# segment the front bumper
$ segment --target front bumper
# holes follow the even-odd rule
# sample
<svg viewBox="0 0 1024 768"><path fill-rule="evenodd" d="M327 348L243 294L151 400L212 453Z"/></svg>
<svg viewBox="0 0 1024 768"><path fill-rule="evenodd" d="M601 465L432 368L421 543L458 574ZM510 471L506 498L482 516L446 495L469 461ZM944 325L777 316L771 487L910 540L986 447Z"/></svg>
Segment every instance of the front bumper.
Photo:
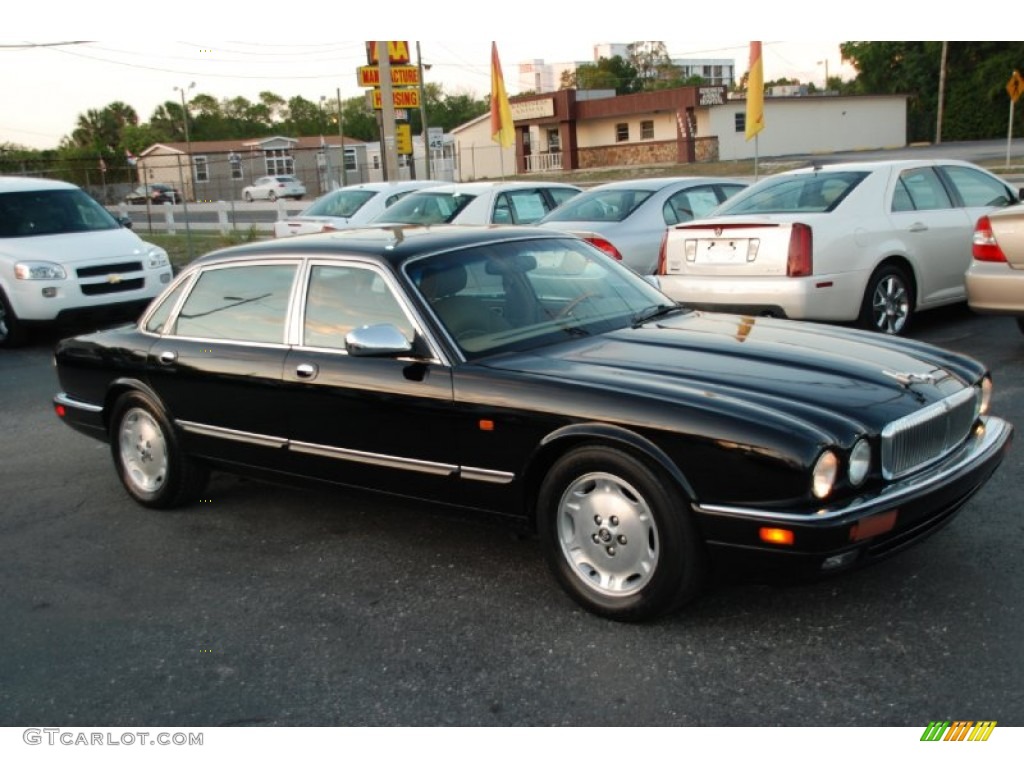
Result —
<svg viewBox="0 0 1024 768"><path fill-rule="evenodd" d="M1007 421L990 416L972 434L961 448L937 464L897 482L889 483L879 492L811 511L786 511L701 504L693 505L696 521L713 555L729 559L734 557L763 564L788 564L810 572L854 566L899 551L944 526L989 478L1001 462L1012 441L1013 428ZM764 544L760 533L763 528L792 531L792 545Z"/></svg>

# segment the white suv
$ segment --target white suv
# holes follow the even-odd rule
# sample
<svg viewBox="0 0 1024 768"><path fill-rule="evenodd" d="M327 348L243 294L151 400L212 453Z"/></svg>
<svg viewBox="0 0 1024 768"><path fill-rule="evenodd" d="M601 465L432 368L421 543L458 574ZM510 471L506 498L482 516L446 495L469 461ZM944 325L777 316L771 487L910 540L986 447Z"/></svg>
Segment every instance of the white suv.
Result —
<svg viewBox="0 0 1024 768"><path fill-rule="evenodd" d="M29 324L62 320L81 314L134 317L172 280L172 269L166 251L141 239L77 186L64 182L32 178L0 177L0 347L13 346L23 340Z"/></svg>

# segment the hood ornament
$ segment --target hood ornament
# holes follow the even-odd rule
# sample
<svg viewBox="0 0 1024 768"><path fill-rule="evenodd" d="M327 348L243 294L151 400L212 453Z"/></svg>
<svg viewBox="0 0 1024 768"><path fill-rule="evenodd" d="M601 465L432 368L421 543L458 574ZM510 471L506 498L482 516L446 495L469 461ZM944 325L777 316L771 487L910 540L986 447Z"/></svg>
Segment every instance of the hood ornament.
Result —
<svg viewBox="0 0 1024 768"><path fill-rule="evenodd" d="M883 370L882 373L894 379L903 386L908 388L914 384L921 383L934 384L940 379L936 375L929 373L900 373Z"/></svg>

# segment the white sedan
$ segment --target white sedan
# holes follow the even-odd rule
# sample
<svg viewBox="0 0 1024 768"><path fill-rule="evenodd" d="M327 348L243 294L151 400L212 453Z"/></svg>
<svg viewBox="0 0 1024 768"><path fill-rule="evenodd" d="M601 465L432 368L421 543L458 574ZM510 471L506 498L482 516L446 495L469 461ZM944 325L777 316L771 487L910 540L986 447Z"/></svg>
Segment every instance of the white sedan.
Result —
<svg viewBox="0 0 1024 768"><path fill-rule="evenodd" d="M275 237L317 233L349 228L364 224L406 195L422 189L441 185L446 182L426 180L408 180L391 182L371 182L349 186L330 192L319 198L299 214L275 222L274 229Z"/></svg>
<svg viewBox="0 0 1024 768"><path fill-rule="evenodd" d="M242 189L242 196L245 201L250 202L257 200L268 200L272 202L280 198L293 198L299 201L306 193L306 187L293 175L271 175L258 178L253 184Z"/></svg>
<svg viewBox="0 0 1024 768"><path fill-rule="evenodd" d="M394 204L372 220L372 224L533 224L563 203L581 192L580 187L558 182L491 181L449 184L413 193Z"/></svg>
<svg viewBox="0 0 1024 768"><path fill-rule="evenodd" d="M859 322L863 327L889 334L905 333L914 312L966 300L964 273L971 259L973 227L980 216L1015 202L1019 195L1000 178L979 167L962 161L920 159L836 164L805 168L770 176L734 196L706 218L667 229L658 270L662 290L674 299L696 308L834 322Z"/></svg>

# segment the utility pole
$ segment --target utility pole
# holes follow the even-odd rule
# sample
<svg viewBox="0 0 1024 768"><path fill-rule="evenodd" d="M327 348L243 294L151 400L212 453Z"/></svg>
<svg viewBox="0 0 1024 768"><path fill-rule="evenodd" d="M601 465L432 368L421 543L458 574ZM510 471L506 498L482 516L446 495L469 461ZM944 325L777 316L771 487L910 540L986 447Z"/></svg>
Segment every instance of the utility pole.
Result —
<svg viewBox="0 0 1024 768"><path fill-rule="evenodd" d="M935 144L941 144L942 140L942 125L944 110L944 98L948 42L943 40L942 44L939 83L936 132Z"/></svg>
<svg viewBox="0 0 1024 768"><path fill-rule="evenodd" d="M431 179L431 150L429 142L428 127L428 116L426 106L426 97L424 83L424 68L420 48L420 42L417 40L416 45L419 86L420 106L422 136L425 158L425 179ZM413 164L415 167L415 155L413 158Z"/></svg>
<svg viewBox="0 0 1024 768"><path fill-rule="evenodd" d="M337 87L337 96L338 116L339 134L341 153L341 183L342 187L347 186L347 166L345 154L345 139L344 132L343 111L342 107L340 87Z"/></svg>
<svg viewBox="0 0 1024 768"><path fill-rule="evenodd" d="M394 181L398 180L397 152L396 140L395 117L391 76L390 51L388 41L377 41L377 48L381 101L381 150L385 174L383 179Z"/></svg>

